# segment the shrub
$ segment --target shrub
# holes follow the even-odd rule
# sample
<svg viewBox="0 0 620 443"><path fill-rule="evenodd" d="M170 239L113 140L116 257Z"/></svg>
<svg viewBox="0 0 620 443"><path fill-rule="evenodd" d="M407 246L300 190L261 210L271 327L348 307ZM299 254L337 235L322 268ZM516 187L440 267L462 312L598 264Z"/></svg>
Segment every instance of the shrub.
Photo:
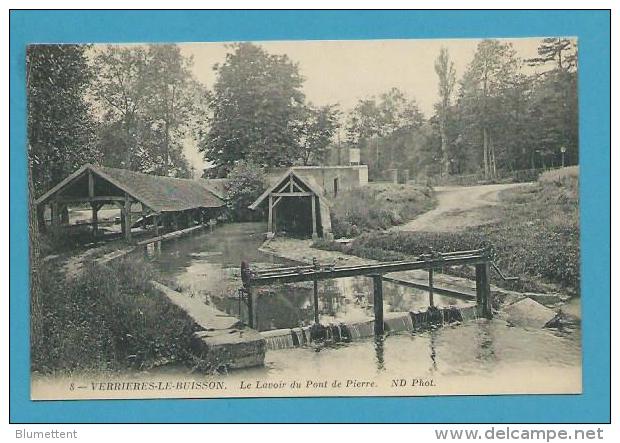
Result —
<svg viewBox="0 0 620 443"><path fill-rule="evenodd" d="M443 252L484 248L489 248L496 264L507 275L521 277L518 282L495 281L500 285L516 290L544 292L557 288L578 296L580 289L579 203L578 177L573 173L559 175L543 175L537 184L507 190L500 195L505 204L497 208L500 221L492 224L470 228L459 232L368 232L359 236L348 245L317 243L317 248L334 250L367 258L386 261L418 256L431 250ZM457 267L444 270L452 274L472 278L474 273L470 267Z"/></svg>
<svg viewBox="0 0 620 443"><path fill-rule="evenodd" d="M191 357L188 352L194 325L182 310L168 302L150 283L154 273L147 264L134 258L127 258L107 265L86 264L84 270L73 280L65 281L61 273L43 269L40 292L43 325L39 330L45 331L45 335L32 341L32 369L41 372L84 369L115 370L129 367L146 368L174 361L188 361Z"/></svg>
<svg viewBox="0 0 620 443"><path fill-rule="evenodd" d="M262 169L257 165L244 161L239 161L228 176L228 180L225 186L227 204L232 213L232 218L237 221L242 221L253 220L259 215L247 208L265 191L267 185L265 175Z"/></svg>
<svg viewBox="0 0 620 443"><path fill-rule="evenodd" d="M332 230L336 238L359 236L363 232L382 230L404 223L432 207L435 201L432 189L427 187L408 185L380 184L382 185L372 185L340 193L338 197L334 200L331 208Z"/></svg>

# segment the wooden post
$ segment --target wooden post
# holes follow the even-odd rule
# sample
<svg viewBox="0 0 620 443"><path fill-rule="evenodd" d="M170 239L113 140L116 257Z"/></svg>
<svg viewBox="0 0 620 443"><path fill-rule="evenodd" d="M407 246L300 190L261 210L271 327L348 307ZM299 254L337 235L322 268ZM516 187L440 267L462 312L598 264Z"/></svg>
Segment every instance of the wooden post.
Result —
<svg viewBox="0 0 620 443"><path fill-rule="evenodd" d="M125 203L122 211L123 213L123 223L125 226L125 235L126 241L131 242L131 223L132 225L131 216L131 210L132 202L127 195L125 198Z"/></svg>
<svg viewBox="0 0 620 443"><path fill-rule="evenodd" d="M314 316L314 320L315 324L319 324L320 319L319 318L319 310L318 287L318 281L313 279L313 294ZM315 272L316 271L320 270L320 265L317 258L313 257L312 261Z"/></svg>
<svg viewBox="0 0 620 443"><path fill-rule="evenodd" d="M255 327L254 316L254 303L253 294L252 290L250 286L245 287L247 291L247 295L248 317L248 325L251 329Z"/></svg>
<svg viewBox="0 0 620 443"><path fill-rule="evenodd" d="M192 210L188 210L186 215L187 221L187 226L188 228L192 227L193 223L193 217Z"/></svg>
<svg viewBox="0 0 620 443"><path fill-rule="evenodd" d="M98 211L100 207L97 203L93 202L91 202L92 217L92 232L93 238L95 238L96 240L98 228Z"/></svg>
<svg viewBox="0 0 620 443"><path fill-rule="evenodd" d="M434 307L434 292L433 273L433 269L431 266L428 271L429 291L429 305L430 307Z"/></svg>
<svg viewBox="0 0 620 443"><path fill-rule="evenodd" d="M313 240L318 238L317 231L316 209L316 196L312 194L311 199L312 220L312 236Z"/></svg>
<svg viewBox="0 0 620 443"><path fill-rule="evenodd" d="M56 226L60 225L60 210L59 205L57 201L52 201L51 206L50 204L51 212L51 225Z"/></svg>
<svg viewBox="0 0 620 443"><path fill-rule="evenodd" d="M373 299L374 311L374 329L375 335L384 335L383 306L383 300L382 275L372 275L373 283L374 295Z"/></svg>
<svg viewBox="0 0 620 443"><path fill-rule="evenodd" d="M318 281L314 279L313 284L313 288L314 316L314 320L315 324L319 324L319 307L318 286Z"/></svg>
<svg viewBox="0 0 620 443"><path fill-rule="evenodd" d="M60 205L60 211L61 224L67 224L67 226L70 222L69 217L68 206L67 204L64 204Z"/></svg>
<svg viewBox="0 0 620 443"><path fill-rule="evenodd" d="M269 200L268 205L269 203L268 220L268 232L273 235L273 197L271 193L269 196Z"/></svg>
<svg viewBox="0 0 620 443"><path fill-rule="evenodd" d="M160 217L159 214L154 214L153 217L154 224L155 230L155 237L158 237L159 235L159 221Z"/></svg>
<svg viewBox="0 0 620 443"><path fill-rule="evenodd" d="M93 172L89 170L88 173L88 188L89 198L92 199L93 199L95 195L94 188L94 177L92 173Z"/></svg>
<svg viewBox="0 0 620 443"><path fill-rule="evenodd" d="M490 282L490 267L488 262L476 264L476 294L478 314L480 317L484 317L490 319L492 316Z"/></svg>
<svg viewBox="0 0 620 443"><path fill-rule="evenodd" d="M36 207L36 211L37 221L39 229L39 232L44 233L46 232L47 228L45 218L45 209L46 205L45 204L41 204Z"/></svg>

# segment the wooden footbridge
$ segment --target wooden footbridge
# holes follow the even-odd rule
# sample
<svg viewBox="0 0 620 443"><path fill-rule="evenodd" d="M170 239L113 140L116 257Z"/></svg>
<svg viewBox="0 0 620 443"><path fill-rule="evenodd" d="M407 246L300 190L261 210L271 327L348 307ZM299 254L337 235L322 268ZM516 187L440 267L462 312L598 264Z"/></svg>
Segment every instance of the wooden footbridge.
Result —
<svg viewBox="0 0 620 443"><path fill-rule="evenodd" d="M494 266L489 249L472 250L443 253L433 252L419 257L415 260L405 261L396 261L373 264L349 266L321 265L315 259L312 265L292 267L283 267L257 271L252 270L247 262L241 262L241 273L243 284L242 295L247 305L248 312L249 326L254 328L254 304L253 287L279 283L289 283L309 281L314 281L314 322L319 324L318 293L318 281L323 280L356 276L367 276L373 279L373 300L375 321L374 325L376 334L383 334L384 330L383 315L383 292L382 285L383 275L394 272L414 270L428 270L429 306L434 307L433 292L433 274L435 270L451 266L466 265L475 265L476 283L476 300L479 316L488 318L492 318L490 280L490 267Z"/></svg>

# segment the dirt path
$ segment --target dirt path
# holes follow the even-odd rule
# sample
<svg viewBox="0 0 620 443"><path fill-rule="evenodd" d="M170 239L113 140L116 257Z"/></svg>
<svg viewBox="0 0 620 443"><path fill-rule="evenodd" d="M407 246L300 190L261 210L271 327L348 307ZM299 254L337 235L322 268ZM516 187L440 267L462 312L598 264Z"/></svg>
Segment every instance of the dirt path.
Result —
<svg viewBox="0 0 620 443"><path fill-rule="evenodd" d="M500 191L511 188L526 185L523 183L484 185L467 187L455 186L435 188L438 204L436 208L423 214L406 224L393 228L394 230L411 231L423 231L444 232L457 231L466 227L483 225L494 221L491 212L485 209L498 203L498 195Z"/></svg>

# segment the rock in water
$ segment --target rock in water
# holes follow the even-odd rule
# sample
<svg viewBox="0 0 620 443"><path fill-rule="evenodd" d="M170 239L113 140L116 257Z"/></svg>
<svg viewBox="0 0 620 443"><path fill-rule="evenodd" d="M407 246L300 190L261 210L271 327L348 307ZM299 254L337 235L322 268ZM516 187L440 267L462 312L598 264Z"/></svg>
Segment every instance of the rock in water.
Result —
<svg viewBox="0 0 620 443"><path fill-rule="evenodd" d="M504 308L503 312L508 322L516 326L535 328L544 328L550 321L554 320L556 316L556 312L529 298L524 298L524 299L514 303Z"/></svg>

